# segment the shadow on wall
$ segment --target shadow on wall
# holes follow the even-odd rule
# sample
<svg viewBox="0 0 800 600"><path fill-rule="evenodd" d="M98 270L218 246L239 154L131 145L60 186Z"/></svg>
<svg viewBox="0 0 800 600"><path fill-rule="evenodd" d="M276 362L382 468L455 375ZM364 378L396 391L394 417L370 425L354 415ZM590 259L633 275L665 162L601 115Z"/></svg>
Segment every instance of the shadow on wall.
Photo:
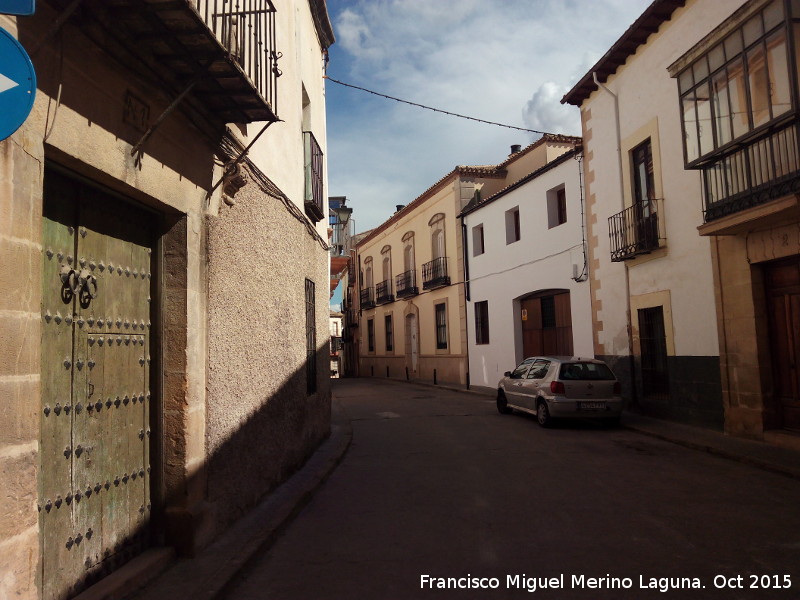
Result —
<svg viewBox="0 0 800 600"><path fill-rule="evenodd" d="M100 564L90 570L71 587L68 598L89 587L136 556L143 547L167 545L175 547L180 555L190 556L223 532L227 526L243 516L303 465L330 433L331 387L327 365L328 347L324 345L317 349L317 392L307 395L306 364L295 371L273 395L263 398L260 408L243 421L216 451L187 478L185 487L160 499L152 497L153 509L150 526L133 532L118 544ZM195 507L189 506L186 490L205 490L205 498L198 498Z"/></svg>

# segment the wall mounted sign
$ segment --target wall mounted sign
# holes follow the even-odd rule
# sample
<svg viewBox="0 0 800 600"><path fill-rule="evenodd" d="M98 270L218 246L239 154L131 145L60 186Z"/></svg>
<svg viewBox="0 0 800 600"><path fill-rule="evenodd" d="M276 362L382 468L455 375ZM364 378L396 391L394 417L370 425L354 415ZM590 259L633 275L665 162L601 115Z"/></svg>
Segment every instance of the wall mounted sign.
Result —
<svg viewBox="0 0 800 600"><path fill-rule="evenodd" d="M14 133L28 117L33 106L36 89L36 77L33 65L26 51L12 35L4 29L0 28L0 140L4 140Z"/></svg>
<svg viewBox="0 0 800 600"><path fill-rule="evenodd" d="M0 14L7 14L23 16L29 16L34 14L35 10L35 0L0 0Z"/></svg>

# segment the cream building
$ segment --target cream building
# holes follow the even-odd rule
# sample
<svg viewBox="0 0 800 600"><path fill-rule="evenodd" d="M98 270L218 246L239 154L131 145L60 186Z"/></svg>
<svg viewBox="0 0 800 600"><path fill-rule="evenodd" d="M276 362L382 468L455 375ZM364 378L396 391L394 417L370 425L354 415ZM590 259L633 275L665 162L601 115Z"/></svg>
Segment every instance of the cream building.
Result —
<svg viewBox="0 0 800 600"><path fill-rule="evenodd" d="M190 555L210 542L299 466L329 432L328 267L326 208L324 58L333 37L324 0L296 0L276 6L268 0L256 0L241 12L232 3L139 1L117 4L94 0L77 4L44 0L31 17L0 16L0 24L26 47L36 67L38 86L31 115L18 131L0 144L0 275L7 284L0 306L3 364L0 368L0 491L0 597L50 600L70 597L108 575L127 562L141 584L176 553Z"/></svg>
<svg viewBox="0 0 800 600"><path fill-rule="evenodd" d="M464 286L464 247L461 223L458 216L472 199L491 195L574 147L580 138L548 134L524 149L514 147L508 159L498 165L482 166L457 166L407 206L399 207L394 215L358 242L357 257L359 316L358 338L360 376L405 378L464 385L469 383L466 301Z"/></svg>

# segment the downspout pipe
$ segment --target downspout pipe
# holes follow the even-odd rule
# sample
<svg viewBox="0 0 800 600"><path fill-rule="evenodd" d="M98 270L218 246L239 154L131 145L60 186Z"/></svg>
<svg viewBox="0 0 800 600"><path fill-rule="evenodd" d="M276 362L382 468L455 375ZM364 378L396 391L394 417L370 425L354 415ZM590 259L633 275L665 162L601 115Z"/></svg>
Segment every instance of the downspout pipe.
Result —
<svg viewBox="0 0 800 600"><path fill-rule="evenodd" d="M632 315L630 285L630 276L628 263L624 261L627 333L629 348L629 365L631 380L631 399L633 404L638 404L635 363L633 348ZM625 210L623 165L620 124L619 100L617 95L608 88L604 83L600 82L596 72L592 72L593 82L602 90L612 97L614 103L615 131L618 159L618 176L621 210Z"/></svg>
<svg viewBox="0 0 800 600"><path fill-rule="evenodd" d="M459 215L461 223L462 247L463 277L464 284L463 289L465 301L465 318L468 322L469 317L468 312L468 308L470 300L470 290L468 254L467 239L467 228L465 222L465 217L463 211ZM466 389L470 389L469 353L468 323L465 323L465 340L467 351Z"/></svg>

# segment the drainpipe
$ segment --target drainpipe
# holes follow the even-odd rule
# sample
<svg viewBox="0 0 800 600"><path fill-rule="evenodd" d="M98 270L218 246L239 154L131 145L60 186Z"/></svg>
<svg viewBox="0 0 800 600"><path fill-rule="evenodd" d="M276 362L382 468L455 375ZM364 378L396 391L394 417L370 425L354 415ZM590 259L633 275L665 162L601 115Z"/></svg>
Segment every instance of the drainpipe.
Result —
<svg viewBox="0 0 800 600"><path fill-rule="evenodd" d="M469 316L467 307L470 300L468 256L467 237L467 231L463 212L459 215L461 223L462 243L463 279L464 283L465 311L465 327L464 332L467 351L466 389L470 389L469 359L468 338L468 324Z"/></svg>
<svg viewBox="0 0 800 600"><path fill-rule="evenodd" d="M629 365L631 376L631 387L632 403L637 405L638 399L636 384L636 378L635 363L633 351L632 316L630 294L630 277L628 264L624 261L625 281L625 291L627 330L629 348ZM594 83L602 90L612 96L614 103L615 129L618 159L618 179L620 194L621 210L625 210L623 171L620 124L619 103L618 96L613 92L604 84L599 81L596 71L592 73Z"/></svg>

